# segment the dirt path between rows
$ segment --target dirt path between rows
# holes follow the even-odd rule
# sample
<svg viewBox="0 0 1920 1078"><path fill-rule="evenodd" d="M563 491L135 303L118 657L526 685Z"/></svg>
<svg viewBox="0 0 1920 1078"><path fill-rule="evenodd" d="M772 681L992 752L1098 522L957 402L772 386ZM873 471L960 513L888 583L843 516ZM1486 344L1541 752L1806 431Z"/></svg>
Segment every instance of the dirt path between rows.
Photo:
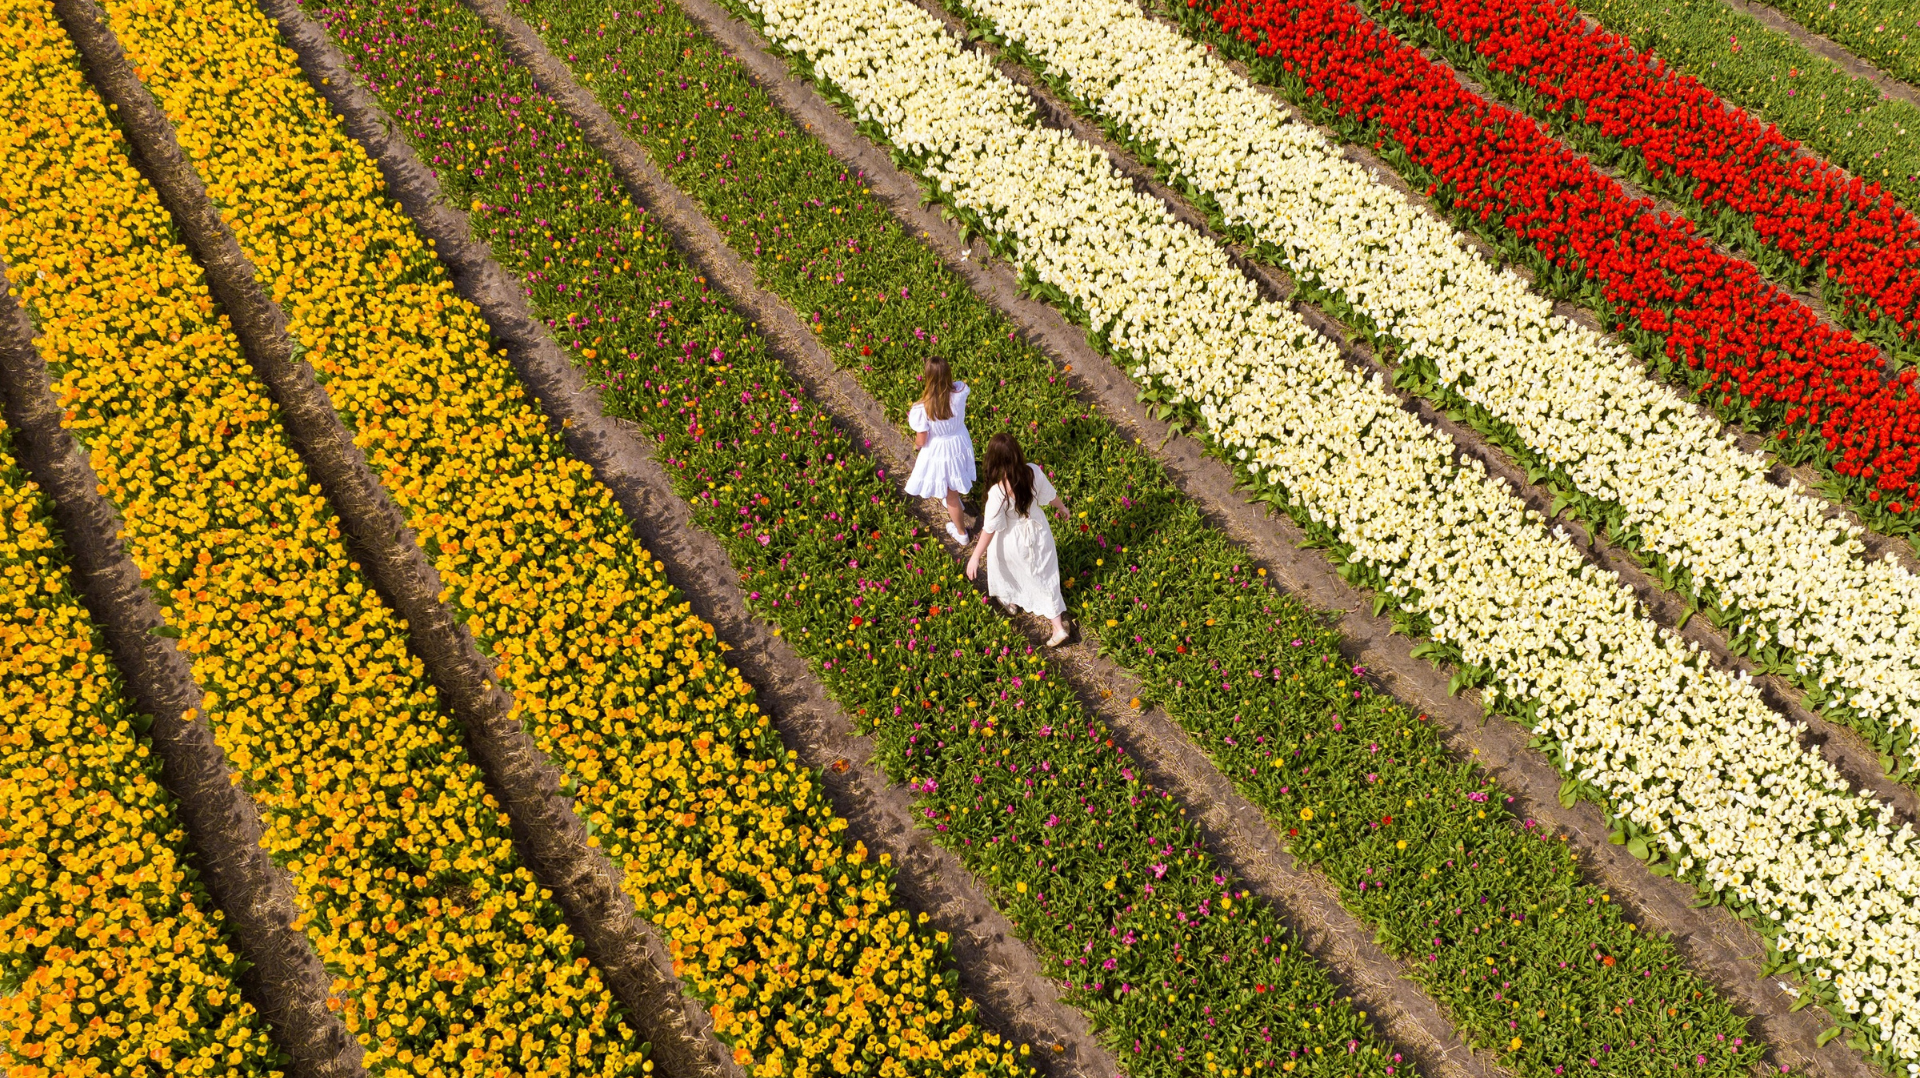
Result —
<svg viewBox="0 0 1920 1078"><path fill-rule="evenodd" d="M1771 461L1768 477L1775 485L1785 487L1790 479L1797 480L1806 494L1824 504L1827 514L1860 530L1867 557L1874 559L1892 554L1909 572L1920 573L1920 535L1910 540L1875 531L1851 508L1818 492L1826 479L1813 464L1788 466L1773 455L1768 436L1720 420L1707 406L1691 399L1687 389L1674 385L1674 392L1700 417L1720 425L1728 438L1744 451ZM1295 122L1312 126L1348 160L1367 168L1377 181L1395 190L1428 217L1445 225L1484 260L1533 284L1537 276L1531 268L1509 262L1475 235L1454 226L1426 194L1412 189L1392 166L1365 146L1345 141L1332 129L1309 120L1275 88L1252 77L1246 63L1215 53L1218 60L1249 84L1282 105ZM1555 313L1597 334L1608 335L1600 317L1594 311L1566 300L1554 300ZM1617 182L1630 198L1654 198L1614 169L1599 164L1586 155L1569 150ZM1486 88L1428 49L1421 54L1454 74L1465 86L1490 101L1499 101ZM1826 314L1823 298L1811 293L1788 293L1809 305L1830 327L1851 336L1851 331L1833 322ZM1142 0L1148 16L1184 35L1180 26L1156 6L1165 0ZM1654 199L1673 216L1685 216L1676 205ZM1715 249L1724 255L1744 261L1744 256L1716 243Z"/></svg>
<svg viewBox="0 0 1920 1078"><path fill-rule="evenodd" d="M1368 668L1378 687L1442 722L1452 748L1486 767L1518 800L1515 810L1567 835L1592 881L1606 887L1638 923L1674 938L1693 968L1717 986L1772 1045L1772 1062L1837 1078L1867 1078L1881 1073L1839 1040L1817 1048L1814 1041L1826 1024L1815 1011L1790 1012L1793 999L1763 973L1763 948L1759 935L1723 907L1692 908L1696 895L1689 885L1652 875L1623 849L1606 843L1607 829L1596 806L1583 802L1564 810L1556 799L1562 776L1542 754L1528 747L1529 732L1510 721L1486 721L1477 693L1448 696L1448 671L1411 657L1412 641L1392 635L1390 619L1371 615L1371 595L1342 581L1322 554L1297 547L1306 536L1291 522L1245 502L1227 469L1188 436L1174 437L1135 400L1136 388L1117 367L1087 344L1083 332L1050 307L1020 295L1016 273L1004 262L990 262L984 244L962 245L955 226L921 203L922 188L805 82L792 76L757 31L708 0L676 0L706 31L727 46L774 101L865 177L897 217L923 232L945 264L1069 369L1077 388L1126 435L1150 446L1181 488L1291 594L1318 609L1339 612L1335 624L1346 640L1345 655ZM1371 162L1384 181L1398 182L1382 164Z"/></svg>
<svg viewBox="0 0 1920 1078"><path fill-rule="evenodd" d="M1631 554L1571 514L1560 521L1588 561L1619 576L1658 625L1675 631L1707 652L1720 667L1751 676L1769 707L1794 719L1805 729L1801 746L1820 753L1853 787L1892 805L1902 820L1920 822L1920 793L1885 774L1873 745L1852 729L1827 720L1804 706L1802 692L1784 678L1759 673L1751 662L1732 653L1724 634L1703 617L1686 619L1686 601L1661 585ZM999 69L1027 89L1050 124L1100 148L1136 188L1160 199L1181 220L1215 240L1259 286L1268 299L1284 299L1295 292L1291 276L1209 228L1206 216L1188 198L1156 179L1151 169L1052 91L1028 69L983 43L971 46L998 59ZM1476 459L1529 507L1551 518L1553 492L1530 482L1524 469L1503 449L1466 424L1453 419L1426 398L1392 387L1393 368L1318 305L1296 298L1287 302L1309 325L1338 345L1351 368L1365 377L1381 376L1388 391L1432 428L1452 439L1458 459ZM1410 199L1421 211L1441 220L1426 199L1418 198L1382 163L1375 175ZM914 1L957 33L964 34L963 25L931 0ZM1498 259L1474 242L1484 256L1498 265ZM1338 145L1331 131L1320 132Z"/></svg>
<svg viewBox="0 0 1920 1078"><path fill-rule="evenodd" d="M464 731L467 746L491 793L511 818L514 845L540 884L552 892L572 931L641 1036L654 1042L654 1055L675 1075L722 1073L700 1067L703 1046L687 1032L678 992L651 961L648 936L619 885L620 871L589 840L585 827L558 793L563 778L512 714L512 697L492 682L493 664L438 597L442 587L417 538L372 471L312 371L294 352L284 312L273 302L233 233L221 218L162 110L138 79L94 0L56 0L56 10L83 58L89 78L115 109L143 174L155 187L187 246L206 271L209 289L228 317L250 364L277 404L288 436L340 520L350 550L384 600L406 624L408 649L424 663L432 683Z"/></svg>
<svg viewBox="0 0 1920 1078"><path fill-rule="evenodd" d="M517 372L566 439L569 448L611 490L644 547L667 566L666 576L731 648L726 660L742 673L796 757L816 771L851 838L894 858L898 900L910 910L929 914L929 929L948 932L965 993L976 1001L987 1026L1035 1046L1037 1068L1053 1078L1103 1078L1118 1071L1113 1059L1094 1041L1080 1012L1064 1005L1034 955L1016 939L1013 927L986 899L957 858L914 825L913 797L867 762L873 750L790 645L749 613L735 571L717 540L695 526L666 469L655 459L651 440L633 424L608 417L576 367L528 306L525 291L473 236L465 213L447 203L434 176L403 138L393 136L383 109L359 83L327 36L289 0L262 0L298 49L308 77L346 119L349 131L379 164L392 194L440 253L462 296L480 307ZM705 1011L688 998L702 1037L712 1037ZM664 218L651 192L641 191L645 205Z"/></svg>
<svg viewBox="0 0 1920 1078"><path fill-rule="evenodd" d="M1157 784L1182 800L1221 860L1278 910L1361 1009L1429 1074L1466 1078L1509 1073L1490 1060L1470 1054L1441 1010L1372 939L1372 931L1347 914L1328 880L1299 867L1257 808L1238 795L1197 746L1159 710L1134 711L1125 703L1136 694L1138 682L1084 641L1059 652L1059 660L1084 706L1107 722ZM847 373L838 370L795 311L757 285L752 271L727 244L691 198L669 184L642 151L525 28L502 22L512 33L516 52L581 125L583 131L673 233L696 265L756 319L784 361L842 428L865 443L881 464L899 470L912 454L904 435L887 423L879 407ZM1041 623L1021 616L1014 622L1037 644L1047 635ZM922 520L932 528L939 523L930 505L917 505ZM720 13L684 5L703 23ZM823 129L836 153L851 148L833 143L830 129Z"/></svg>
<svg viewBox="0 0 1920 1078"><path fill-rule="evenodd" d="M1832 62L1847 74L1870 83L1885 96L1920 106L1920 90L1851 52L1848 48L1819 33L1812 31L1778 8L1751 0L1723 0L1733 9L1749 16L1768 28L1785 34L1813 53Z"/></svg>
<svg viewBox="0 0 1920 1078"><path fill-rule="evenodd" d="M294 882L262 846L263 824L256 804L240 785L201 710L202 692L175 641L151 633L165 623L158 602L119 539L123 518L102 490L86 449L65 427L30 320L0 275L0 393L21 465L47 495L83 601L99 629L136 709L154 719L146 737L161 762L160 783L173 798L196 867L214 905L225 914L224 932L250 967L238 977L244 998L260 1013L293 1078L356 1078L363 1075L362 1048L329 1006L332 980L305 934L293 925L301 912Z"/></svg>

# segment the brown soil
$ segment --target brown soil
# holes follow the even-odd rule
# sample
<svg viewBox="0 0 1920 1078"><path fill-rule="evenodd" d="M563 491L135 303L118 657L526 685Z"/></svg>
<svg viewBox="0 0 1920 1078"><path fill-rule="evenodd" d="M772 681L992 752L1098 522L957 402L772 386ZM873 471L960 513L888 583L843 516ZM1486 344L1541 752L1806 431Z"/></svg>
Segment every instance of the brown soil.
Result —
<svg viewBox="0 0 1920 1078"><path fill-rule="evenodd" d="M1826 513L1862 530L1861 538L1870 559L1892 554L1911 572L1920 573L1920 537L1904 539L1871 530L1853 509L1817 494L1825 479L1813 465L1788 467L1774 458L1768 437L1731 425L1723 425L1727 434L1742 450L1773 460L1768 479L1781 487L1794 478L1807 493L1825 503ZM1378 181L1400 192L1411 204L1438 221L1452 225L1425 194L1411 189L1393 168L1363 145L1344 143L1336 133L1324 125L1312 124L1345 158L1367 168ZM1311 123L1275 89L1253 78L1244 62L1218 57L1229 68L1251 85L1282 103L1296 122ZM1607 332L1593 310L1564 301L1555 301L1554 312L1599 334ZM1466 245L1492 264L1503 265L1503 257L1472 234L1455 230ZM1831 328L1851 336L1851 331L1830 321L1822 297L1811 293L1794 293ZM1616 171L1588 160L1620 185L1630 198L1652 198ZM1469 88L1490 100L1496 100L1482 85L1454 69L1447 61L1423 50L1430 60L1452 71ZM1505 270L1532 284L1536 276L1529 267L1505 262ZM1166 25L1178 27L1155 7L1162 0L1145 0L1147 14ZM1703 404L1691 403L1696 414L1719 423L1718 418ZM1685 216L1675 204L1660 202L1660 207L1675 216ZM1721 254L1744 260L1744 256L1716 244Z"/></svg>
<svg viewBox="0 0 1920 1078"><path fill-rule="evenodd" d="M1703 617L1691 618L1679 633L1709 653L1720 666L1751 675L1769 706L1797 720L1806 730L1801 744L1822 754L1854 787L1892 805L1903 820L1920 821L1920 794L1886 774L1871 743L1851 729L1828 721L1804 706L1800 690L1781 677L1757 674L1752 663L1731 653L1724 634ZM1100 148L1137 187L1163 200L1182 221L1216 239L1271 300L1292 295L1292 277L1212 232L1200 211L1180 193L1154 180L1151 170L1081 117L1023 67L1005 59L998 66L1027 89L1051 123ZM1531 508L1547 516L1553 493L1528 481L1525 470L1510 455L1466 424L1451 419L1427 400L1407 392L1390 389L1408 410L1454 441L1457 458L1478 460ZM1570 515L1561 522L1589 562L1620 575L1658 625L1673 629L1685 615L1686 601L1664 587L1624 550ZM1365 376L1383 375L1391 387L1392 367L1350 334L1346 326L1312 303L1294 299L1289 305L1314 328L1339 346L1351 366ZM1382 163L1372 169L1377 177L1411 198L1421 211L1440 218L1427 200L1417 197ZM915 0L955 29L960 24L925 0ZM1497 264L1492 252L1472 241L1481 254ZM1775 480L1784 483L1784 469L1775 468ZM1319 130L1337 145L1332 132Z"/></svg>
<svg viewBox="0 0 1920 1078"><path fill-rule="evenodd" d="M136 708L154 719L147 737L161 763L160 782L176 801L176 812L187 833L192 860L215 906L224 911L226 936L251 967L239 977L243 995L260 1013L295 1078L351 1078L362 1074L362 1048L328 1007L331 979L306 936L293 925L300 910L293 881L261 845L263 829L257 806L239 785L200 710L203 696L175 642L150 631L165 624L158 603L118 539L122 524L117 508L103 495L85 448L66 430L28 319L0 277L0 391L22 466L48 496L81 596L100 630Z"/></svg>
<svg viewBox="0 0 1920 1078"><path fill-rule="evenodd" d="M1773 1047L1772 1061L1838 1078L1879 1074L1858 1054L1837 1041L1816 1049L1814 1039L1826 1024L1815 1011L1789 1012L1793 999L1762 975L1762 943L1754 931L1722 907L1691 908L1696 895L1689 885L1653 876L1621 848L1609 845L1599 810L1587 802L1564 810L1556 799L1562 777L1543 755L1527 746L1528 732L1514 723L1486 721L1476 693L1448 696L1449 671L1410 657L1411 641L1392 635L1389 618L1370 615L1371 595L1342 581L1322 555L1296 547L1305 536L1292 523L1244 502L1227 468L1189 437L1173 437L1135 401L1136 388L1114 364L1088 346L1081 331L1045 304L1021 297L1012 268L987 259L984 245L962 246L956 228L920 202L923 188L804 82L790 75L786 60L771 53L760 35L707 0L676 1L731 51L778 104L866 176L896 215L920 230L945 263L1071 370L1082 394L1114 420L1121 433L1152 447L1183 490L1292 594L1318 609L1336 611L1349 658L1368 667L1380 688L1444 723L1454 750L1474 757L1519 799L1518 810L1569 836L1592 881L1608 888L1639 924L1674 938L1693 968L1753 1018L1757 1030ZM1386 166L1349 147L1348 154L1404 190ZM1321 331L1339 331L1322 317Z"/></svg>
<svg viewBox="0 0 1920 1078"><path fill-rule="evenodd" d="M338 515L355 556L376 588L408 627L408 647L421 659L445 704L462 725L468 746L491 791L510 815L515 845L540 883L551 891L586 953L666 1070L676 1075L721 1074L693 1050L693 1038L676 1035L685 1017L671 979L661 979L646 936L619 886L620 872L589 841L584 826L557 791L563 779L511 714L511 697L491 682L492 664L438 598L440 584L416 537L376 479L308 366L295 358L283 311L271 301L239 244L219 216L163 113L136 77L93 0L57 0L56 9L79 49L94 85L114 106L144 174L157 190L186 243L206 270L209 288L226 313L253 368L274 398L291 440Z"/></svg>
<svg viewBox="0 0 1920 1078"><path fill-rule="evenodd" d="M1770 29L1786 34L1813 53L1831 61L1848 75L1868 81L1887 97L1903 100L1911 104L1920 105L1920 93L1915 87L1857 56L1845 47L1822 35L1809 30L1791 17L1772 6L1747 0L1726 0L1729 6L1757 20Z"/></svg>
<svg viewBox="0 0 1920 1078"><path fill-rule="evenodd" d="M561 423L570 449L614 493L644 547L667 566L668 578L731 647L727 659L746 677L796 757L817 770L845 760L846 771L822 770L823 784L854 839L895 859L897 894L908 909L929 914L931 928L950 933L963 989L978 1002L987 1025L1038 1047L1041 1072L1060 1078L1093 1078L1114 1073L1114 1062L1093 1041L1079 1012L1064 1006L1031 952L1015 940L1012 927L977 890L956 858L915 827L911 796L865 762L872 751L790 646L749 614L735 573L716 540L696 527L645 436L630 424L608 418L565 352L528 308L524 291L472 236L465 214L446 204L436 179L403 139L392 137L380 105L352 77L336 49L290 0L266 0L301 54L304 68L384 171L389 191L435 245L462 295L481 308L517 370L552 421ZM712 1036L705 1011L690 1000L686 1005L702 1036Z"/></svg>
<svg viewBox="0 0 1920 1078"><path fill-rule="evenodd" d="M1474 1077L1507 1072L1465 1050L1442 1012L1371 939L1371 931L1348 915L1325 879L1298 867L1254 806L1238 796L1207 759L1162 713L1131 711L1124 702L1134 695L1135 682L1084 642L1063 650L1061 663L1086 707L1103 717L1137 754L1155 781L1184 800L1224 863L1246 879L1248 886L1279 907L1340 984L1398 1045L1431 1073ZM751 271L728 246L689 197L666 183L645 157L522 26L513 30L516 54L569 109L587 136L693 256L698 267L757 321L785 362L846 430L873 444L876 457L897 470L911 457L904 435L886 423L878 405L847 374L838 370L795 312L755 285ZM1020 628L1038 643L1047 631L1031 619L1019 619ZM683 4L701 23L722 15ZM929 525L938 523L930 502L919 510ZM821 133L838 153L850 147L835 144L831 127ZM848 136L871 151L870 145L849 131Z"/></svg>

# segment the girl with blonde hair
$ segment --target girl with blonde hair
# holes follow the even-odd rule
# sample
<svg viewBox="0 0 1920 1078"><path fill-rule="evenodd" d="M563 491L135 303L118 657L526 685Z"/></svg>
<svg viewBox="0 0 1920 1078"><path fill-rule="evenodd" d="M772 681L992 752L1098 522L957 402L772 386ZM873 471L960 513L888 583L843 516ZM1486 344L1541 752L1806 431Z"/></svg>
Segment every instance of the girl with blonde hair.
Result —
<svg viewBox="0 0 1920 1078"><path fill-rule="evenodd" d="M969 390L965 382L955 382L947 360L933 356L926 361L921 378L923 395L912 407L907 418L919 450L905 489L910 496L942 499L949 515L948 534L963 547L968 539L961 499L970 489L977 477L973 446L965 424L965 406Z"/></svg>

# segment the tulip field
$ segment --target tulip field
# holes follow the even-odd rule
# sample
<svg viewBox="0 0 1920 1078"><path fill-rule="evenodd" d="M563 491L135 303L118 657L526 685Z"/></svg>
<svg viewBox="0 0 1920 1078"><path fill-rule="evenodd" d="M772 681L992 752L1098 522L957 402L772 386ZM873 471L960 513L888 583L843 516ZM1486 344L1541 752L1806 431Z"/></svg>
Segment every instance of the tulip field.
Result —
<svg viewBox="0 0 1920 1078"><path fill-rule="evenodd" d="M1599 0L0 0L0 1012L7 1075L1035 1075L1613 1078L1920 1074L1920 167L1912 4ZM933 354L969 383L972 440L1013 433L1071 507L1053 522L1074 640L1062 651L966 575L943 518L904 494L895 443ZM584 435L531 358L553 348L609 423ZM480 663L451 663L403 589L414 578ZM204 827L254 834L266 875L237 874ZM218 748L193 776L166 732L184 722ZM272 348L292 354L311 397L267 376ZM317 442L314 408L351 443L344 459ZM488 724L466 703L491 692L511 722ZM832 719L829 735L784 702L801 695ZM191 697L146 659L158 639ZM210 810L209 777L249 819ZM128 625L128 588L159 618ZM1196 797L1192 767L1230 793Z"/></svg>

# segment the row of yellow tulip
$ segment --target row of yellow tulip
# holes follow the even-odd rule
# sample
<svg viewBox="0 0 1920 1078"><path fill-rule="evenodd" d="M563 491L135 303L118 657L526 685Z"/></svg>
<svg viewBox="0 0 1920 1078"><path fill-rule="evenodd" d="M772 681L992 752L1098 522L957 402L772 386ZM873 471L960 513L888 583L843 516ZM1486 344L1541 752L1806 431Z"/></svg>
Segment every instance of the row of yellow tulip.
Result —
<svg viewBox="0 0 1920 1078"><path fill-rule="evenodd" d="M33 1078L74 1073L147 1075L279 1074L261 1020L237 992L235 958L222 939L221 916L189 874L183 834L157 779L158 766L138 732L144 722L121 692L96 630L74 595L40 495L8 455L4 423L0 425L0 713L7 716L0 743L0 986L0 1069L11 1078Z"/></svg>
<svg viewBox="0 0 1920 1078"><path fill-rule="evenodd" d="M372 465L426 541L451 603L493 655L532 735L574 777L577 807L617 865L638 908L667 934L681 976L708 1002L738 1061L765 1075L864 1072L964 1073L1010 1069L1014 1056L973 1021L971 1003L945 987L945 940L914 926L893 900L890 866L845 840L816 780L787 753L707 625L693 616L631 533L611 495L547 428L476 311L457 296L433 252L381 190L378 168L341 129L267 19L245 1L108 0L109 21L288 316L293 332Z"/></svg>
<svg viewBox="0 0 1920 1078"><path fill-rule="evenodd" d="M154 588L202 689L217 740L264 814L266 846L291 875L304 909L300 924L331 971L347 1027L365 1044L371 1072L623 1075L651 1068L552 902L516 859L508 829L391 613L370 590L343 546L337 523L297 456L154 192L141 178L46 0L0 1L0 246L16 293L34 316L70 429L88 446L105 495L122 509L128 550ZM263 154L237 144L222 151L258 164Z"/></svg>

